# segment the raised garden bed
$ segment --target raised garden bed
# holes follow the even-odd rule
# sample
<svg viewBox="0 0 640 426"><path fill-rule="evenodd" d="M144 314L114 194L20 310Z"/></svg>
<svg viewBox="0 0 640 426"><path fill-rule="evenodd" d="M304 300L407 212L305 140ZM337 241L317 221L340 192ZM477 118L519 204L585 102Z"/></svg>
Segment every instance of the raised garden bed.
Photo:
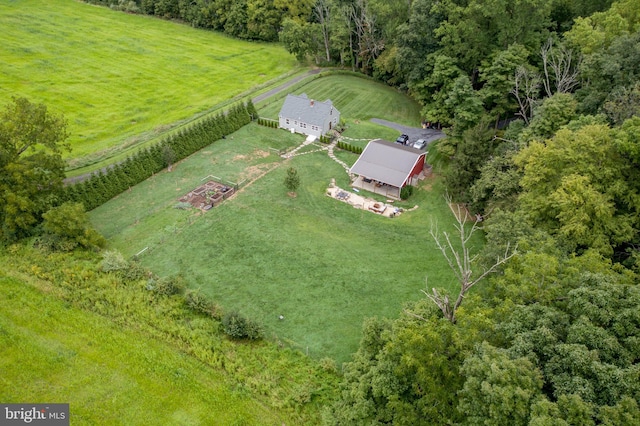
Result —
<svg viewBox="0 0 640 426"><path fill-rule="evenodd" d="M209 210L228 198L235 193L235 188L215 181L209 181L204 184L196 188L178 199L181 202L188 202L194 207L205 211Z"/></svg>

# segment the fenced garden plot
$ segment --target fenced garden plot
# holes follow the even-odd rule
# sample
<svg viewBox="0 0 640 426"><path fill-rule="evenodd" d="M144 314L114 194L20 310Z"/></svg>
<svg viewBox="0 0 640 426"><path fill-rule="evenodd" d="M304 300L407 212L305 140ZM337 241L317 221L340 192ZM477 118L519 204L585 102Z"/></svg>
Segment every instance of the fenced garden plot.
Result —
<svg viewBox="0 0 640 426"><path fill-rule="evenodd" d="M179 198L179 201L188 203L196 208L206 211L214 207L230 197L235 193L236 188L211 180L191 191L185 195Z"/></svg>

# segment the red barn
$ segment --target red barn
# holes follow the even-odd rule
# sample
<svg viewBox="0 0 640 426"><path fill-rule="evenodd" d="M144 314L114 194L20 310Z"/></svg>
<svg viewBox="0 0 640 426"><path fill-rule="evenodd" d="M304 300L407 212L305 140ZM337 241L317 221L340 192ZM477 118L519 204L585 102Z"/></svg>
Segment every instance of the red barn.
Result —
<svg viewBox="0 0 640 426"><path fill-rule="evenodd" d="M358 176L351 186L398 199L400 198L400 189L407 185L416 183L425 166L425 152L414 148L379 139L370 141L356 162L350 169L350 173Z"/></svg>

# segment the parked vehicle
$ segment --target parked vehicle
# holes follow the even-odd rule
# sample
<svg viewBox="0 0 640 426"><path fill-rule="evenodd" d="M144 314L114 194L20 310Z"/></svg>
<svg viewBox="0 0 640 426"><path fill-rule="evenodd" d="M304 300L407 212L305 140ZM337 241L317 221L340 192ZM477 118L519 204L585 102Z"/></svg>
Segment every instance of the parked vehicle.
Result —
<svg viewBox="0 0 640 426"><path fill-rule="evenodd" d="M409 138L406 134L402 134L396 139L396 143L404 145L407 145Z"/></svg>
<svg viewBox="0 0 640 426"><path fill-rule="evenodd" d="M422 150L426 148L427 144L426 140L422 139L419 139L412 145L414 149Z"/></svg>

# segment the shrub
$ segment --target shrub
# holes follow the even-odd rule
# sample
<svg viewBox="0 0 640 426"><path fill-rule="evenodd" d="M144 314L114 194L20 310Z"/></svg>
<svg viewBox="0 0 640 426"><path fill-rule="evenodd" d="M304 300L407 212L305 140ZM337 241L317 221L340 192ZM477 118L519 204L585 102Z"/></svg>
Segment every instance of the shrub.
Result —
<svg viewBox="0 0 640 426"><path fill-rule="evenodd" d="M209 305L210 303L206 296L199 290L190 290L185 293L185 301L188 307L193 310L197 312L204 313L208 313Z"/></svg>
<svg viewBox="0 0 640 426"><path fill-rule="evenodd" d="M209 298L199 290L187 290L184 296L185 302L190 309L196 312L204 314L213 318L218 319L221 317L221 308L217 304L212 302Z"/></svg>
<svg viewBox="0 0 640 426"><path fill-rule="evenodd" d="M406 200L407 199L413 194L414 188L412 185L407 185L403 187L402 187L400 192L400 196L402 200Z"/></svg>
<svg viewBox="0 0 640 426"><path fill-rule="evenodd" d="M113 250L107 250L102 255L103 259L100 266L103 272L117 272L123 270L129 266L126 260L120 252Z"/></svg>
<svg viewBox="0 0 640 426"><path fill-rule="evenodd" d="M164 296L170 296L184 293L186 287L185 282L183 277L179 276L170 276L168 277L163 277L159 279L153 283L153 290L157 293Z"/></svg>
<svg viewBox="0 0 640 426"><path fill-rule="evenodd" d="M44 220L42 225L45 235L42 241L43 245L55 250L66 251L72 250L78 246L90 249L97 249L105 245L106 241L92 226L82 204L69 202L66 202L59 206L52 208L42 215Z"/></svg>
<svg viewBox="0 0 640 426"><path fill-rule="evenodd" d="M256 340L261 338L263 333L262 327L258 323L247 318L235 311L231 311L223 316L222 323L224 332L231 337L237 339L245 339Z"/></svg>
<svg viewBox="0 0 640 426"><path fill-rule="evenodd" d="M325 371L332 373L337 373L337 370L338 371L336 362L333 358L325 357L321 359L320 358L319 363L321 368Z"/></svg>
<svg viewBox="0 0 640 426"><path fill-rule="evenodd" d="M127 267L119 271L119 275L121 276L123 280L128 281L136 281L141 279L147 274L147 270L138 262L127 262Z"/></svg>

